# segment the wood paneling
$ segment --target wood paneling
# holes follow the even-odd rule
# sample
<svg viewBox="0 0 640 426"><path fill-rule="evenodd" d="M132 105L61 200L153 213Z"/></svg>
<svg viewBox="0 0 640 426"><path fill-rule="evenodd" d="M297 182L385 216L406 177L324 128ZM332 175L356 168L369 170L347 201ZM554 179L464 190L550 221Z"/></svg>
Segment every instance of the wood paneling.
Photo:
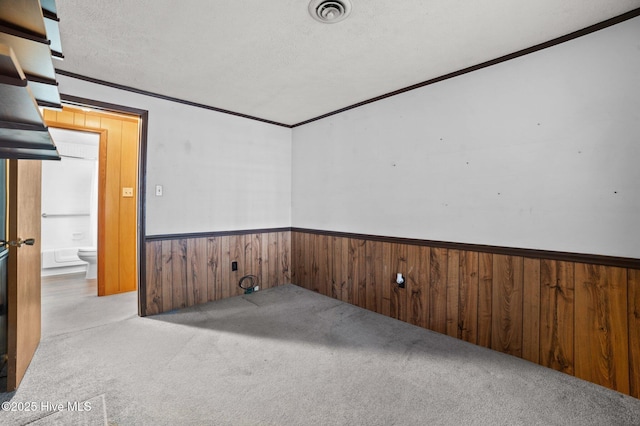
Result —
<svg viewBox="0 0 640 426"><path fill-rule="evenodd" d="M478 303L478 318L477 322L478 332L478 339L477 344L484 347L491 347L492 337L492 311L493 277L493 255L490 253L479 253L479 276Z"/></svg>
<svg viewBox="0 0 640 426"><path fill-rule="evenodd" d="M183 239L172 241L170 251L169 257L172 273L171 278L173 293L172 291L173 308L183 308L189 306L187 295L187 240Z"/></svg>
<svg viewBox="0 0 640 426"><path fill-rule="evenodd" d="M522 302L523 280L523 257L495 255L493 260L492 315L492 330L491 349L521 357L522 353Z"/></svg>
<svg viewBox="0 0 640 426"><path fill-rule="evenodd" d="M350 261L339 263L334 270L336 274L336 280L339 284L340 291L340 295L339 299L348 303L353 303L353 284L349 275ZM334 239L334 249L339 256L349 259L349 239Z"/></svg>
<svg viewBox="0 0 640 426"><path fill-rule="evenodd" d="M220 276L221 282L220 280L219 291L216 295L219 299L221 299L229 297L235 293L235 289L231 288L230 280L231 266L230 243L230 237L220 237L220 250L219 254Z"/></svg>
<svg viewBox="0 0 640 426"><path fill-rule="evenodd" d="M407 317L406 281L404 288L399 287L396 282L397 273L402 273L406 275L408 270L407 263L407 245L403 244L395 244L391 246L390 254L391 258L391 276L393 281L390 287L390 316L399 320L406 321Z"/></svg>
<svg viewBox="0 0 640 426"><path fill-rule="evenodd" d="M301 271L301 279L305 286L305 287L310 289L314 291L318 291L317 284L313 282L312 278L315 258L315 251L314 238L310 235L303 235L303 239L302 246L308 255L307 255L302 258L303 262L303 267Z"/></svg>
<svg viewBox="0 0 640 426"><path fill-rule="evenodd" d="M428 247L408 246L406 282L407 302L407 321L415 325L426 328L428 324L428 282L427 278L429 273L429 262Z"/></svg>
<svg viewBox="0 0 640 426"><path fill-rule="evenodd" d="M447 249L437 248L431 248L430 253L429 307L429 317L428 328L441 333L446 333L447 287L447 269L448 265L447 256Z"/></svg>
<svg viewBox="0 0 640 426"><path fill-rule="evenodd" d="M310 289L325 288L325 273L333 277L325 293L331 297L356 304L370 310L470 342L497 350L639 397L640 387L640 323L640 269L580 263L564 260L526 257L508 254L421 245L300 231L291 231L294 283ZM313 283L305 269L317 264L319 283ZM405 274L406 288L401 290L395 283L396 272Z"/></svg>
<svg viewBox="0 0 640 426"><path fill-rule="evenodd" d="M326 246L327 253L326 256L327 260L330 264L325 271L328 275L328 281L326 284L326 290L324 294L332 297L336 299L341 300L348 295L346 291L347 268L347 264L335 265L332 260L338 256L343 257L343 249L349 241L345 239L338 239L328 236L327 235ZM323 252L323 259L325 256Z"/></svg>
<svg viewBox="0 0 640 426"><path fill-rule="evenodd" d="M256 275L257 283L261 288L265 288L262 284L262 266L262 242L263 234L251 234L246 237L250 243L251 247L251 269L254 275Z"/></svg>
<svg viewBox="0 0 640 426"><path fill-rule="evenodd" d="M630 394L636 398L640 398L640 270L634 270L628 269L628 310L629 332L629 355L630 377Z"/></svg>
<svg viewBox="0 0 640 426"><path fill-rule="evenodd" d="M246 270L247 270L245 262L244 235L233 235L229 237L229 257L226 262L229 264L234 261L238 261L238 269L234 272L231 267L229 271L228 282L231 283L238 283L241 277L247 274ZM237 286L238 285L229 287L230 296L240 295L244 291Z"/></svg>
<svg viewBox="0 0 640 426"><path fill-rule="evenodd" d="M158 241L148 243L146 253L146 265L151 265L147 270L147 286L146 284L147 315L154 315L163 312L162 287L162 242Z"/></svg>
<svg viewBox="0 0 640 426"><path fill-rule="evenodd" d="M318 283L321 294L329 296L333 290L333 263L331 262L332 256L332 239L328 236L320 236L317 240L319 244L317 248L318 258Z"/></svg>
<svg viewBox="0 0 640 426"><path fill-rule="evenodd" d="M367 287L366 294L367 303L366 304L366 309L382 314L382 299L383 263L382 244L373 244L369 242L365 242L365 264L366 286ZM331 263L335 263L335 259L331 259Z"/></svg>
<svg viewBox="0 0 640 426"><path fill-rule="evenodd" d="M187 297L189 305L205 303L208 299L207 265L208 261L207 239L193 239L187 240L187 257L188 261L187 268Z"/></svg>
<svg viewBox="0 0 640 426"><path fill-rule="evenodd" d="M353 282L354 298L354 304L365 309L366 305L366 254L365 241L358 239L350 239L350 251L352 252L353 262L350 266L350 276Z"/></svg>
<svg viewBox="0 0 640 426"><path fill-rule="evenodd" d="M174 308L173 299L173 286L166 283L173 283L172 254L172 241L168 240L166 241L160 241L160 248L161 252L159 255L161 261L160 268L162 295L163 302L161 312L166 312L171 310ZM157 265L146 263L147 271L147 278L149 275L149 268L158 268ZM158 255L153 258L157 260Z"/></svg>
<svg viewBox="0 0 640 426"><path fill-rule="evenodd" d="M221 239L216 237L206 238L207 242L207 276L206 280L207 284L207 300L217 300L221 292L222 273L221 272Z"/></svg>
<svg viewBox="0 0 640 426"><path fill-rule="evenodd" d="M575 264L575 376L629 394L629 387L627 293L627 273L626 269L584 264Z"/></svg>
<svg viewBox="0 0 640 426"><path fill-rule="evenodd" d="M277 282L282 283L291 283L290 267L291 249L291 242L290 244L291 232L289 231L277 233L278 245L279 250L278 253L278 261L280 266L279 273L277 278Z"/></svg>
<svg viewBox="0 0 640 426"><path fill-rule="evenodd" d="M451 249L447 249L447 274L446 297L447 302L446 313L446 334L452 337L458 337L459 296L460 264L460 254L459 250Z"/></svg>
<svg viewBox="0 0 640 426"><path fill-rule="evenodd" d="M261 234L261 242L260 240L261 247L259 252L261 264L261 286L264 288L269 288L273 282L276 282L278 266L276 262L278 257L277 256L278 247L277 234L272 233Z"/></svg>
<svg viewBox="0 0 640 426"><path fill-rule="evenodd" d="M540 297L540 259L534 259L524 258L523 269L524 267L523 286L523 329L522 358L538 364L540 360L540 318L541 314Z"/></svg>
<svg viewBox="0 0 640 426"><path fill-rule="evenodd" d="M539 364L570 374L574 373L574 353L573 349L574 335L574 276L573 263L550 260L541 260L540 265L540 336L539 345L540 349Z"/></svg>
<svg viewBox="0 0 640 426"><path fill-rule="evenodd" d="M460 258L459 287L458 338L474 344L476 344L478 340L477 322L478 318L478 289L479 283L478 262L479 258L477 252L461 251Z"/></svg>
<svg viewBox="0 0 640 426"><path fill-rule="evenodd" d="M146 264L147 314L156 314L228 297L244 293L238 284L241 277L249 274L258 276L258 283L263 289L289 283L289 256L291 252L290 237L287 231L197 238L189 238L146 242ZM231 261L238 261L238 271L231 271Z"/></svg>
<svg viewBox="0 0 640 426"><path fill-rule="evenodd" d="M291 237L292 259L292 281L305 288L304 281L303 272L304 260L305 252L303 244L304 240L304 233L292 233ZM336 299L336 292L330 295ZM333 254L331 257L333 258Z"/></svg>
<svg viewBox="0 0 640 426"><path fill-rule="evenodd" d="M121 173L122 131L122 123L116 119L106 118L101 121L101 129L105 129L107 134L106 155L107 161L101 165L107 184L101 190L104 203L99 209L104 211L104 217L108 220L110 225L109 229L104 228L104 237L102 243L103 250L98 249L98 256L104 257L104 270L102 283L105 293L100 295L106 295L121 292L122 287L120 281L122 275L119 268L120 256L112 253L119 253L120 246L126 242L121 240L124 235L119 231L123 218L120 214L121 189L123 185ZM135 243L135 232L127 237ZM131 278L135 279L135 275Z"/></svg>
<svg viewBox="0 0 640 426"><path fill-rule="evenodd" d="M391 288L396 279L396 272L394 272L391 264L392 260L392 250L393 244L389 243L381 243L382 261L382 273L381 278L382 290L382 302L381 313L387 316L391 316L390 308ZM333 262L340 262L340 258L336 258Z"/></svg>

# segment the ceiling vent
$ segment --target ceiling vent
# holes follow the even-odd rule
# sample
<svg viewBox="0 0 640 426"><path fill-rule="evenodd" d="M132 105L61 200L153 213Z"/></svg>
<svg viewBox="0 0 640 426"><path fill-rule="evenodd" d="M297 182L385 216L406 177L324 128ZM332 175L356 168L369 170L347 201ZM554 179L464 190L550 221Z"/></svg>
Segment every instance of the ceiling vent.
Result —
<svg viewBox="0 0 640 426"><path fill-rule="evenodd" d="M312 0L309 5L309 11L312 17L318 21L324 23L334 23L339 22L347 18L351 11L351 4L349 0Z"/></svg>

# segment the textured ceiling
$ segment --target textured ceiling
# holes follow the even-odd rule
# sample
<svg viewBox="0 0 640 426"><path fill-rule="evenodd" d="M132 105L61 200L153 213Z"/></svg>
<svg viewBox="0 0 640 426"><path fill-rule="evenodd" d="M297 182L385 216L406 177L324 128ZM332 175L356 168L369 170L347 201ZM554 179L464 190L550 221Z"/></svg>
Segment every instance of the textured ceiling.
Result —
<svg viewBox="0 0 640 426"><path fill-rule="evenodd" d="M333 24L322 24L309 17L307 0L180 0L125 0L109 1L57 0L65 61L56 63L57 68L85 76L281 123L294 124L387 93L539 44L640 7L640 0L405 0L391 2L387 0L352 0L353 10L346 20Z"/></svg>

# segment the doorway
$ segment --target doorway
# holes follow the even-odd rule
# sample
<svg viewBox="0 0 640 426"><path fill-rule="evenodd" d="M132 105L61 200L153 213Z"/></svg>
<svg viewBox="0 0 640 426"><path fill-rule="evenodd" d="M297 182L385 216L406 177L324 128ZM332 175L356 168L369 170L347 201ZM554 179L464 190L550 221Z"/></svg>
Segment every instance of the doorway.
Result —
<svg viewBox="0 0 640 426"><path fill-rule="evenodd" d="M55 142L61 159L57 161L42 162L42 218L41 223L42 277L56 277L76 273L85 275L87 279L96 281L93 292L97 296L97 261L98 193L105 190L99 186L99 154L100 142L106 143L106 138L100 133L49 127L49 132Z"/></svg>
<svg viewBox="0 0 640 426"><path fill-rule="evenodd" d="M95 132L100 134L99 167L97 254L97 276L98 296L110 295L135 291L140 287L139 273L144 227L143 211L144 199L144 178L146 163L146 111L74 97L63 95L63 111L46 110L44 114L45 123L50 127L85 132ZM138 292L138 314L141 315L140 302L142 295Z"/></svg>

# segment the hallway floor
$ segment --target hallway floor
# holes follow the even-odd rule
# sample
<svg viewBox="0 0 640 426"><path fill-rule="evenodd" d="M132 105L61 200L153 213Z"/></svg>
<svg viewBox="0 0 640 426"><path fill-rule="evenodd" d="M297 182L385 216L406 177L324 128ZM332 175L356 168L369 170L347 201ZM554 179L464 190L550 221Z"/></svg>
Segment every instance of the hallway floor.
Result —
<svg viewBox="0 0 640 426"><path fill-rule="evenodd" d="M137 291L102 297L97 297L97 281L85 279L84 273L42 277L42 340L58 335L91 328L137 316Z"/></svg>

